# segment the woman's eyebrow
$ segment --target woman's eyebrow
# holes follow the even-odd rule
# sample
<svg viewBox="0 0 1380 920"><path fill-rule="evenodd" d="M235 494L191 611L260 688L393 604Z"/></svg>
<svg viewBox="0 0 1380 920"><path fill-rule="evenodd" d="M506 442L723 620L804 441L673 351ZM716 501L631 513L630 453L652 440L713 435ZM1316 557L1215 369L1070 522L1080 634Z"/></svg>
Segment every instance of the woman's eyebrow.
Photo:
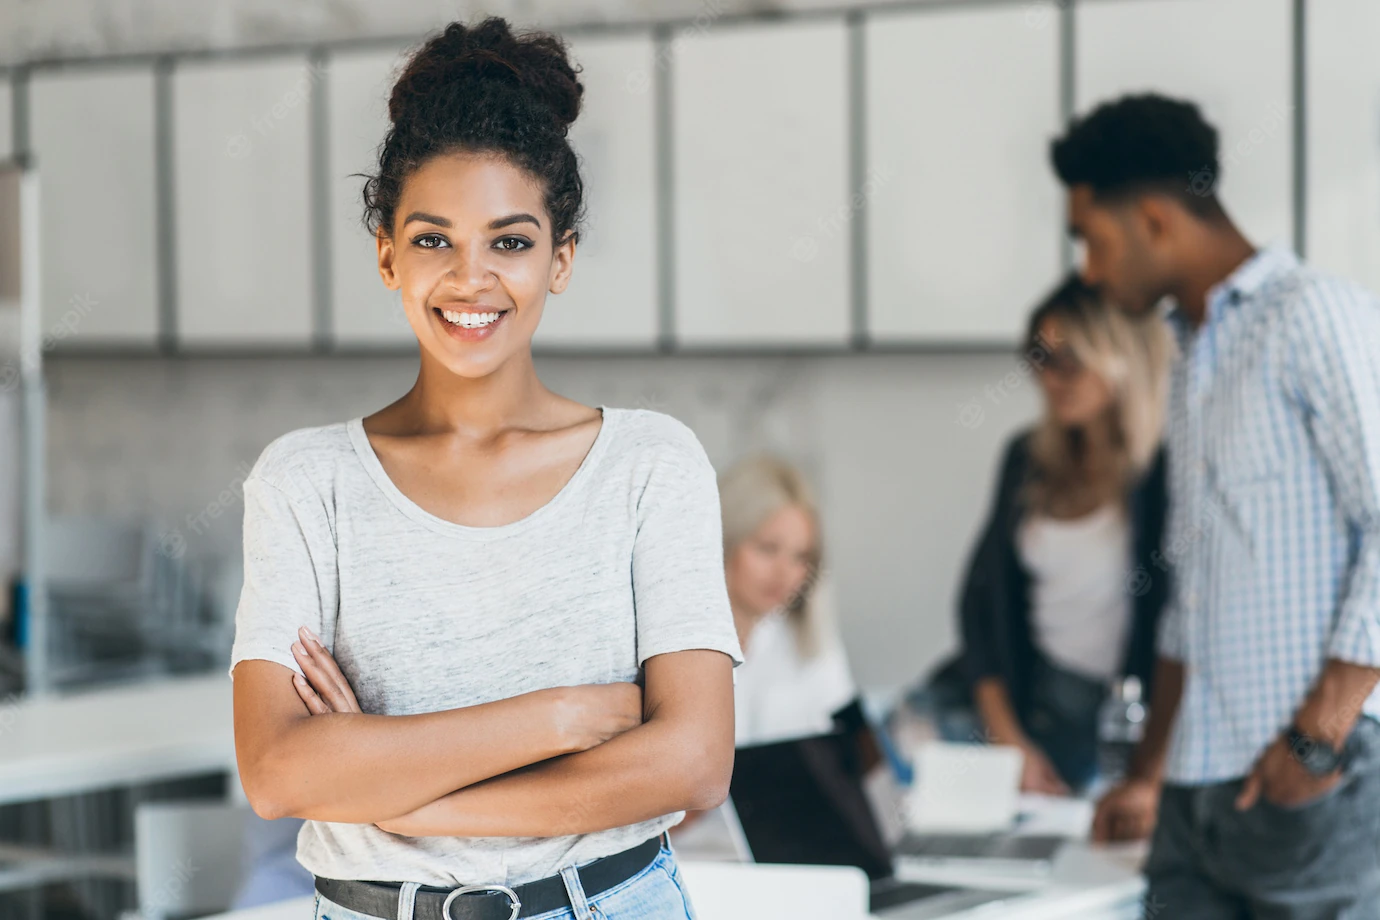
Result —
<svg viewBox="0 0 1380 920"><path fill-rule="evenodd" d="M446 218L418 211L414 211L407 215L404 221L404 225L414 221L421 221L447 228L453 227L451 221Z"/></svg>
<svg viewBox="0 0 1380 920"><path fill-rule="evenodd" d="M524 213L519 213L492 220L488 226L492 230L500 229L517 223L526 222L533 223L539 230L541 226L540 220L530 214ZM418 211L414 211L407 215L404 221L404 225L414 221L422 221L446 228L451 228L454 224L448 219L440 216Z"/></svg>
<svg viewBox="0 0 1380 920"><path fill-rule="evenodd" d="M522 222L531 222L540 230L541 224L539 220L531 214L523 213L518 213L502 218L496 219L489 224L489 228L495 230Z"/></svg>

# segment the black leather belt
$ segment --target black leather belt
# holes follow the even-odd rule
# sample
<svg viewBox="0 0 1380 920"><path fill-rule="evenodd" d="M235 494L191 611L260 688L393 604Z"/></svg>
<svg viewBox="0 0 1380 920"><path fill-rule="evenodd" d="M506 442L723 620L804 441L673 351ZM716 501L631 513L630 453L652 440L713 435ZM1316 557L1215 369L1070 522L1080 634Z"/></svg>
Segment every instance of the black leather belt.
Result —
<svg viewBox="0 0 1380 920"><path fill-rule="evenodd" d="M572 906L563 879L558 874L511 888L483 884L453 888L422 886L417 891L412 920L516 920ZM353 880L339 880L316 877L315 888L323 897L346 909L388 920L407 920L398 916L400 883ZM579 868L579 877L587 896L591 898L633 877L650 865L660 851L663 837L656 837L622 852L601 858Z"/></svg>

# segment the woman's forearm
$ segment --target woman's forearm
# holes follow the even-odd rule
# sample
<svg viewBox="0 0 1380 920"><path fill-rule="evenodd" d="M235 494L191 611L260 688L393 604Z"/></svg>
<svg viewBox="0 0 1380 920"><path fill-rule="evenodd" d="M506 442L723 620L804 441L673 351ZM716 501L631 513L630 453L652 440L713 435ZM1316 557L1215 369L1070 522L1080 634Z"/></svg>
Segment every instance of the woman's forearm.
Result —
<svg viewBox="0 0 1380 920"><path fill-rule="evenodd" d="M694 650L655 656L646 662L646 722L594 748L469 786L395 820L380 822L381 828L408 836L555 836L594 832L641 822L682 810L703 810L716 807L727 797L734 751L732 665L728 656L715 651Z"/></svg>
<svg viewBox="0 0 1380 920"><path fill-rule="evenodd" d="M561 691L542 691L486 704L427 714L393 716L353 713L307 714L297 699L268 686L281 681L290 693L291 670L266 661L245 661L235 672L235 728L241 781L254 811L267 818L288 816L343 823L371 823L415 809L451 791L579 748L563 727Z"/></svg>
<svg viewBox="0 0 1380 920"><path fill-rule="evenodd" d="M984 678L976 683L974 690L974 702L990 741L997 744L1021 746L1026 742L1026 736L1017 717L1004 681L999 678Z"/></svg>
<svg viewBox="0 0 1380 920"><path fill-rule="evenodd" d="M555 836L590 833L640 822L681 810L708 810L724 801L732 768L732 746L698 743L693 735L687 738L673 725L649 722L591 750L546 762L458 790L393 821L380 822L383 829L409 836Z"/></svg>

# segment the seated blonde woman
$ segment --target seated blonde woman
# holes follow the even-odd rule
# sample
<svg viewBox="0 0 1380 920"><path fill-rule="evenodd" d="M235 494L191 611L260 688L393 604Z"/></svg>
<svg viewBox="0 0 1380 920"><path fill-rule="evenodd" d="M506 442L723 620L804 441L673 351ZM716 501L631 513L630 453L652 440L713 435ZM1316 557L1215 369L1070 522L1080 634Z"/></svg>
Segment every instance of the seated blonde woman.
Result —
<svg viewBox="0 0 1380 920"><path fill-rule="evenodd" d="M745 661L736 674L735 695L736 742L740 745L831 731L833 714L855 698L857 691L831 612L827 585L819 577L822 565L822 545L818 509L801 472L778 458L757 455L737 463L719 478L728 594Z"/></svg>

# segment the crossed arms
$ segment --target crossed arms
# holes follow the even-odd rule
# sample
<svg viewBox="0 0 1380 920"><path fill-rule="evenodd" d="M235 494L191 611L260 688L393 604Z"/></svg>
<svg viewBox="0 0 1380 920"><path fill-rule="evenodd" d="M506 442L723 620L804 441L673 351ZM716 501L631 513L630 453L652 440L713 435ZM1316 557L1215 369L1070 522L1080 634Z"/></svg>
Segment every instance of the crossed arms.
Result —
<svg viewBox="0 0 1380 920"><path fill-rule="evenodd" d="M352 691L328 651L303 629L293 652L307 680L281 664L262 660L243 660L234 670L235 738L241 780L253 810L265 819L292 816L330 822L378 824L384 830L408 836L555 836L592 832L632 824L677 811L714 808L726 798L733 757L732 659L718 651L690 650L650 657L645 663L645 691L632 684L553 688L481 705L417 715L385 716L361 713Z"/></svg>

